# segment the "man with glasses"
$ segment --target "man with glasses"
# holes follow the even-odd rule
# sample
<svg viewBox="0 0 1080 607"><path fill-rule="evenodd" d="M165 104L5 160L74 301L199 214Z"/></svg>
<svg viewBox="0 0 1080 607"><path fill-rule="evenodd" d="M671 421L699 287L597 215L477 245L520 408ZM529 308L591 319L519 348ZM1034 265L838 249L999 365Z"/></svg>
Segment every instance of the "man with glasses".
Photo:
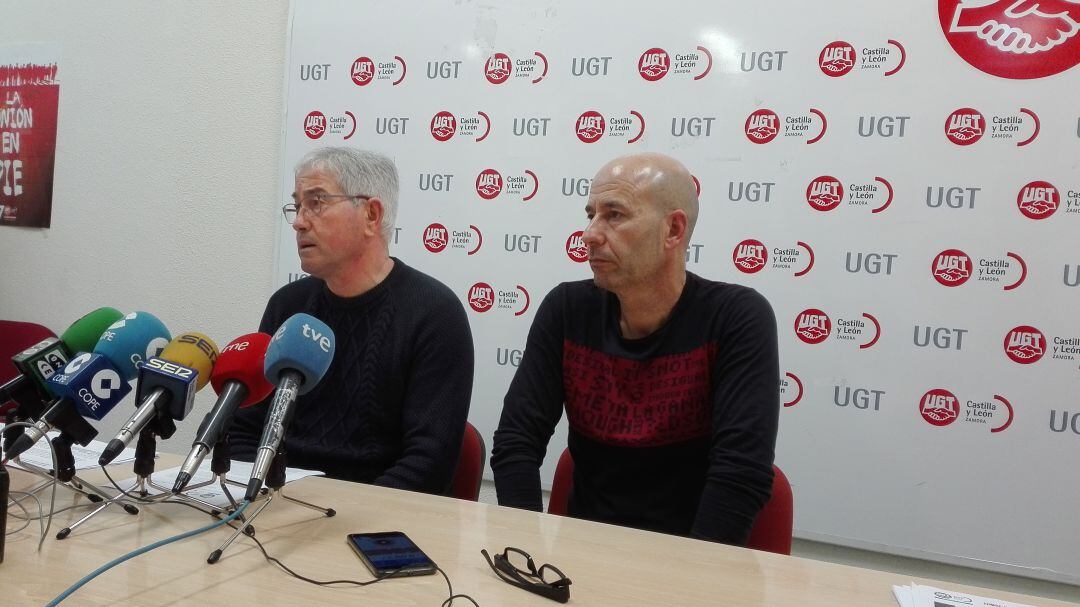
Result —
<svg viewBox="0 0 1080 607"><path fill-rule="evenodd" d="M745 544L756 515L770 496L779 407L777 331L774 314L767 300L751 288L701 278L685 270L685 254L698 214L698 201L691 175L680 162L660 154L642 154L609 161L594 178L585 210L588 223L583 235L594 279L557 285L543 300L530 329L524 354L506 397L490 460L501 505L541 510L539 470L551 436L565 408L569 424L568 444L575 465L567 513L576 517L735 544Z"/></svg>
<svg viewBox="0 0 1080 607"><path fill-rule="evenodd" d="M301 267L309 276L282 287L269 299L259 330L271 334L290 316L303 311L329 324L337 339L334 360L317 388L299 398L285 442L287 465L323 471L330 477L437 494L448 494L461 446L470 402L473 374L473 341L465 312L457 296L439 281L388 255L388 245L393 233L398 199L398 175L394 163L383 155L344 147L317 148L302 158L295 169L295 190L282 211L294 230ZM233 455L241 459L253 459L269 406L256 406L238 411L230 432Z"/></svg>

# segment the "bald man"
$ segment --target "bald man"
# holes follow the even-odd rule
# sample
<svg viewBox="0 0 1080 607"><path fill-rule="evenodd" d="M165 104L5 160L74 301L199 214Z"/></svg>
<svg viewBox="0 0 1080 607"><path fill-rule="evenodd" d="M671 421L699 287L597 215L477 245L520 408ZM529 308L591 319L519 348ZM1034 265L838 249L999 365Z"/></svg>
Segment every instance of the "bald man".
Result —
<svg viewBox="0 0 1080 607"><path fill-rule="evenodd" d="M539 511L543 507L539 471L550 438L565 408L569 424L568 444L575 464L568 508L570 516L744 546L755 517L770 496L779 404L776 319L767 300L751 288L704 279L685 270L685 253L698 215L698 201L690 173L675 159L654 153L615 158L595 176L585 210L589 221L583 235L594 279L560 284L548 294L536 313L523 357L506 396L491 459L500 504Z"/></svg>

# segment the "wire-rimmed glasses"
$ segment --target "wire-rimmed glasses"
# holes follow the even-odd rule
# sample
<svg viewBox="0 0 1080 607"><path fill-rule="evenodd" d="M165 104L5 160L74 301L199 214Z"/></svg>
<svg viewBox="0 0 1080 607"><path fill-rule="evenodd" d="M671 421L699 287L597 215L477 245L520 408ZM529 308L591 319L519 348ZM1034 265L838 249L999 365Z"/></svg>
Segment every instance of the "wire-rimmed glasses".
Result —
<svg viewBox="0 0 1080 607"><path fill-rule="evenodd" d="M318 193L284 205L282 211L287 221L290 225L294 223L301 210L311 216L318 217L324 212L326 207L346 199L350 200L355 199L364 201L369 200L372 196L362 195L328 194L324 193ZM339 199L331 203L330 199Z"/></svg>

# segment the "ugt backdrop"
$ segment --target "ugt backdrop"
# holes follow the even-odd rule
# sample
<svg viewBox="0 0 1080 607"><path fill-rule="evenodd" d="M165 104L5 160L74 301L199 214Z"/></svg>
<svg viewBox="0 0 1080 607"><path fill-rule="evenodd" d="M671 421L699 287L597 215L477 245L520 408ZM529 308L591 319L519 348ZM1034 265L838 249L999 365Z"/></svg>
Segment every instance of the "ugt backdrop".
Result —
<svg viewBox="0 0 1080 607"><path fill-rule="evenodd" d="M1075 103L1080 13L1075 2L795 2L574 3L554 0L541 3L432 2L406 12L395 2L301 2L291 8L281 203L292 189L292 166L308 150L329 144L382 150L397 159L403 195L391 254L438 277L458 293L470 317L478 357L471 418L489 441L538 301L557 283L590 276L580 235L591 176L607 159L648 150L670 153L688 165L700 190L701 216L687 253L688 269L708 278L751 285L770 298L780 329L783 411L776 459L794 484L798 536L1064 581L1080 582L1075 542L1080 535L1080 490L1074 463L1080 440L1080 331L1074 319L1080 284L1080 117ZM281 220L276 272L278 285L300 277L292 230ZM566 438L559 427L542 474L548 479Z"/></svg>

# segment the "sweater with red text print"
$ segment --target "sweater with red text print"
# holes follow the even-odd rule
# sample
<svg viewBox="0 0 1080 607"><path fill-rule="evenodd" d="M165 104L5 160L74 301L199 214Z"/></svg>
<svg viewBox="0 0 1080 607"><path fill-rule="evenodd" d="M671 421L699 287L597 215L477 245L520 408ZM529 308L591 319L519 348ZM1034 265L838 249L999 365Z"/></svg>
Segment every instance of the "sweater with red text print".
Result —
<svg viewBox="0 0 1080 607"><path fill-rule="evenodd" d="M779 407L779 375L776 321L768 301L752 288L710 281L688 272L684 289L665 324L644 339L623 339L620 330L619 299L590 280L560 284L542 302L528 336L525 352L506 396L491 459L500 504L536 510L542 507L539 471L550 438L565 408L569 424L568 445L575 464L568 510L575 517L741 545L746 542L755 517L770 496Z"/></svg>

